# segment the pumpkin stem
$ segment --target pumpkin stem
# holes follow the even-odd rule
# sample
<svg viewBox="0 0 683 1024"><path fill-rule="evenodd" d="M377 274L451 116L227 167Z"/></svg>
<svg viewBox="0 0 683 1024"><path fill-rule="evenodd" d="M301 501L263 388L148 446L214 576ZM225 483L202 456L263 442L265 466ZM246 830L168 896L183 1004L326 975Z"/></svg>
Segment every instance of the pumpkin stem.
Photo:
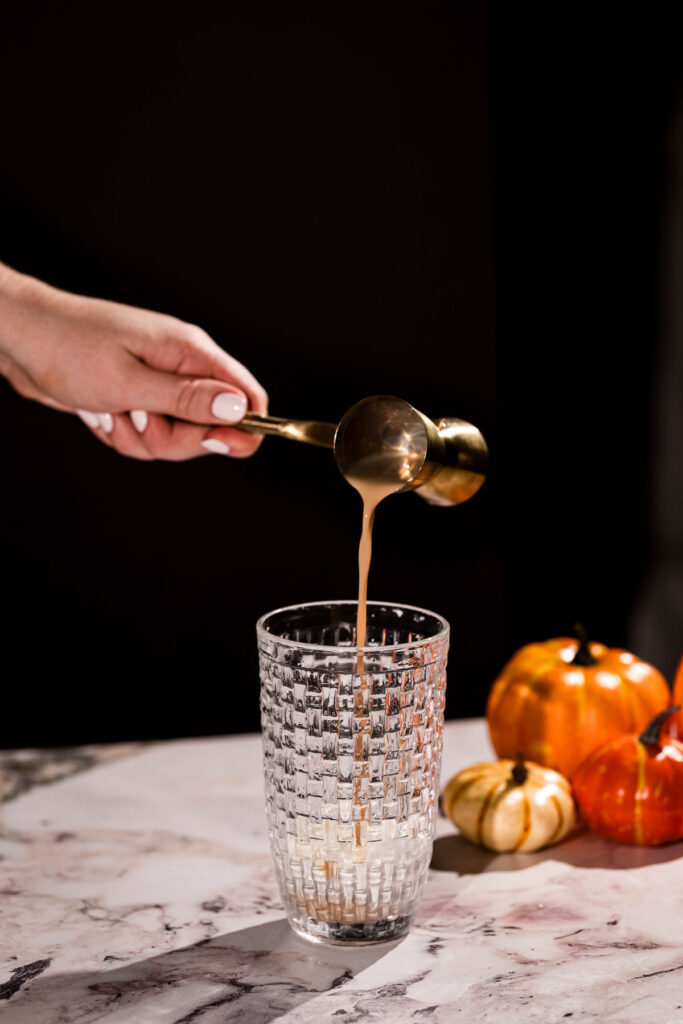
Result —
<svg viewBox="0 0 683 1024"><path fill-rule="evenodd" d="M573 628L576 635L579 641L579 646L571 664L586 667L597 664L597 659L590 653L589 644L586 628L580 623L576 623Z"/></svg>
<svg viewBox="0 0 683 1024"><path fill-rule="evenodd" d="M680 710L680 705L673 705L656 715L639 737L639 742L647 746L656 746L660 744L661 740L661 730L666 720L674 713Z"/></svg>
<svg viewBox="0 0 683 1024"><path fill-rule="evenodd" d="M518 751L515 764L512 770L511 777L512 782L516 785L520 785L524 784L528 776L528 770L524 762L524 756L522 751Z"/></svg>

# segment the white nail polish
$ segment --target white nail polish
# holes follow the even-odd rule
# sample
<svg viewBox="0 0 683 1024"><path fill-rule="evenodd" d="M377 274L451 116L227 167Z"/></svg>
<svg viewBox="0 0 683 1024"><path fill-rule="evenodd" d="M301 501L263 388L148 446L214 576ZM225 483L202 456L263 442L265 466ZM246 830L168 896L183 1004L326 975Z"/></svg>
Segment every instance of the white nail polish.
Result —
<svg viewBox="0 0 683 1024"><path fill-rule="evenodd" d="M225 392L216 396L212 403L211 410L213 416L226 422L231 423L239 422L243 417L247 408L246 398L242 395L238 395Z"/></svg>
<svg viewBox="0 0 683 1024"><path fill-rule="evenodd" d="M143 433L147 426L148 422L148 418L147 413L143 410L132 410L130 413L130 417L134 427L138 433Z"/></svg>
<svg viewBox="0 0 683 1024"><path fill-rule="evenodd" d="M108 413L99 414L98 419L99 417L100 424L103 430L106 434L110 434L113 429L113 419L112 415Z"/></svg>
<svg viewBox="0 0 683 1024"><path fill-rule="evenodd" d="M212 453L222 454L224 455L228 454L230 450L228 445L217 439L211 438L201 442L201 446L208 451Z"/></svg>
<svg viewBox="0 0 683 1024"><path fill-rule="evenodd" d="M97 429L100 425L100 423L98 415L87 411L86 410L76 409L75 412L86 425L92 429Z"/></svg>

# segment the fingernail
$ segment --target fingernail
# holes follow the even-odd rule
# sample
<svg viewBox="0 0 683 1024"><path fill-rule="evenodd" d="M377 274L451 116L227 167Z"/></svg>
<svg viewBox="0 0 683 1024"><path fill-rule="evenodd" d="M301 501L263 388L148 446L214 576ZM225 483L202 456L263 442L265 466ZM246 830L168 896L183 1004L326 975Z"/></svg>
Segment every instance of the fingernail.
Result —
<svg viewBox="0 0 683 1024"><path fill-rule="evenodd" d="M230 450L228 445L217 439L208 439L201 442L203 448L212 453L222 454L224 455L228 454Z"/></svg>
<svg viewBox="0 0 683 1024"><path fill-rule="evenodd" d="M130 410L130 416L135 430L139 433L143 433L147 426L148 422L148 418L147 413L143 410Z"/></svg>
<svg viewBox="0 0 683 1024"><path fill-rule="evenodd" d="M101 426L103 430L106 434L110 434L113 429L113 419L112 415L108 413L100 414L99 413L98 418Z"/></svg>
<svg viewBox="0 0 683 1024"><path fill-rule="evenodd" d="M92 429L97 429L100 425L99 417L95 414L85 410L75 409L76 413L85 424Z"/></svg>
<svg viewBox="0 0 683 1024"><path fill-rule="evenodd" d="M231 423L236 423L242 419L247 409L247 402L245 396L225 392L216 396L212 403L211 410L213 416L226 422Z"/></svg>

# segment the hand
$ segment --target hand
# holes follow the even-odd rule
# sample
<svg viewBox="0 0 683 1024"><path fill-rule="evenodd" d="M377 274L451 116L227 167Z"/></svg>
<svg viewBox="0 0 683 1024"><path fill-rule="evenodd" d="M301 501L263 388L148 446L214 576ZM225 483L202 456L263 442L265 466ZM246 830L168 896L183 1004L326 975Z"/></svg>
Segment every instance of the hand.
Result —
<svg viewBox="0 0 683 1024"><path fill-rule="evenodd" d="M225 424L237 423L248 409L265 414L269 397L247 368L223 351L201 328L165 315L112 302L69 294L0 265L0 371L19 394L60 410L78 413L99 439L122 454L141 459L182 460L214 452L240 458L253 454L263 438L245 434Z"/></svg>

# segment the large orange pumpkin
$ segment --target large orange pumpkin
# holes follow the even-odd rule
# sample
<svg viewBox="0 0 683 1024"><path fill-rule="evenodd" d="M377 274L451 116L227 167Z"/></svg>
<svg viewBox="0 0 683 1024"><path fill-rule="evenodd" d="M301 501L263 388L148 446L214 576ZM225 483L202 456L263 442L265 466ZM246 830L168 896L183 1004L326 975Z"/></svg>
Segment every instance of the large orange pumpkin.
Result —
<svg viewBox="0 0 683 1024"><path fill-rule="evenodd" d="M584 633L580 638L559 638L524 646L508 662L495 682L489 696L486 713L492 744L499 758L513 758L519 750L530 760L554 769L570 778L580 763L596 748L626 733L639 732L670 699L669 688L663 676L657 669L624 650L610 649L599 643L588 643Z"/></svg>
<svg viewBox="0 0 683 1024"><path fill-rule="evenodd" d="M598 835L625 843L651 846L683 839L683 743L673 738L661 735L664 721L681 709L675 705L657 715L643 733L623 736L597 749L579 766L574 778L574 792L585 822Z"/></svg>

